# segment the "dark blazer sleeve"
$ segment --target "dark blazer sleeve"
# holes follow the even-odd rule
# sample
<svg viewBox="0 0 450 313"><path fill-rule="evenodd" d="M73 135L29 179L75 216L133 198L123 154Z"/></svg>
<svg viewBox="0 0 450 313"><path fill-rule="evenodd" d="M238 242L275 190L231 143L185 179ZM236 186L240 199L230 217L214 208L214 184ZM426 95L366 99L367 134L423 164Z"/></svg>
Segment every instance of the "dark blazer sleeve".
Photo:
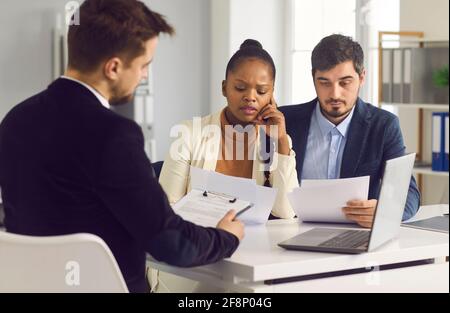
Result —
<svg viewBox="0 0 450 313"><path fill-rule="evenodd" d="M385 137L386 142L383 153L384 157L383 156L384 161L405 155L405 148L402 135L398 117L393 116L388 125L386 129ZM416 214L420 206L420 193L417 186L416 182L413 176L411 178L405 209L403 215L402 220L406 220L410 218Z"/></svg>
<svg viewBox="0 0 450 313"><path fill-rule="evenodd" d="M101 200L134 239L142 245L143 249L152 255L155 259L172 265L184 267L201 265L215 262L225 257L231 256L239 244L238 238L228 232L213 228L205 228L186 221L174 213L168 202L166 195L154 176L151 164L144 151L144 141L142 133L138 125L129 121L124 125L115 128L114 133L105 144L103 157L101 157L96 182L96 192Z"/></svg>

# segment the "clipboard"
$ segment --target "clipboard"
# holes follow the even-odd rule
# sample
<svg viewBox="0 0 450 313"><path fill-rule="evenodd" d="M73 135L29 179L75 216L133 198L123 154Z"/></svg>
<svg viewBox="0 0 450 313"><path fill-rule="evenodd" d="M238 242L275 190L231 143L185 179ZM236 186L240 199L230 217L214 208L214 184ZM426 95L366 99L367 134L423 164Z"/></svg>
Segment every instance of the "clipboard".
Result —
<svg viewBox="0 0 450 313"><path fill-rule="evenodd" d="M174 211L184 219L205 227L215 227L217 224L229 210L233 209L237 212L236 217L251 209L254 205L254 204L223 193L193 189L189 193L173 206Z"/></svg>
<svg viewBox="0 0 450 313"><path fill-rule="evenodd" d="M204 197L212 197L210 196L222 198L224 201L228 201L230 203L236 203L238 199L235 197L221 193L214 192L208 191L204 191L203 194ZM247 206L240 210L238 210L235 216L235 218L247 211L253 207L253 204L251 203L250 202Z"/></svg>

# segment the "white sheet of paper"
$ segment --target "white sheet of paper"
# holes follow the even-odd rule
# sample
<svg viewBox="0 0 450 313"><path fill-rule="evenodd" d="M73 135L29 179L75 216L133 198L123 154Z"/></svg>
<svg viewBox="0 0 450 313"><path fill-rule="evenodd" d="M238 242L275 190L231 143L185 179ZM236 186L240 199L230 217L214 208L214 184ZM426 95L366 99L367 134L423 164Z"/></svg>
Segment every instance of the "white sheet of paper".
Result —
<svg viewBox="0 0 450 313"><path fill-rule="evenodd" d="M370 176L361 176L359 177L346 178L336 179L326 179L314 180L308 179L302 180L301 185L301 187L324 187L333 185L338 184L352 186L356 184L361 184L365 185L365 184L370 182Z"/></svg>
<svg viewBox="0 0 450 313"><path fill-rule="evenodd" d="M190 184L192 189L197 189L201 190L206 188L207 185L208 187L208 179L209 175L207 171L194 167L190 166Z"/></svg>
<svg viewBox="0 0 450 313"><path fill-rule="evenodd" d="M228 202L228 198L208 192L208 197L203 196L203 191L194 189L187 195L173 206L174 211L184 219L186 220L205 227L216 227L217 224L229 210L233 209L239 211L247 207L251 203L241 200L237 200L233 203Z"/></svg>
<svg viewBox="0 0 450 313"><path fill-rule="evenodd" d="M272 188L261 186L255 185L255 192L252 202L254 204L252 208L241 215L239 219L248 225L259 224L263 224L267 222L277 195L277 188Z"/></svg>
<svg viewBox="0 0 450 313"><path fill-rule="evenodd" d="M262 224L267 221L276 198L277 192L277 188L270 188L256 185L256 180L229 176L211 171L191 167L191 184L192 188L226 194L236 198L253 204L252 208L247 211L237 218L248 225L253 224ZM238 208L231 207L236 210Z"/></svg>
<svg viewBox="0 0 450 313"><path fill-rule="evenodd" d="M231 194L236 191L243 187L247 192L252 185L256 185L256 180L252 179L248 179L224 175L223 174L205 170L194 167L190 167L190 183L192 189L206 189L219 192L227 193L227 191Z"/></svg>
<svg viewBox="0 0 450 313"><path fill-rule="evenodd" d="M293 190L288 196L290 202L300 220L308 222L352 223L343 214L342 209L348 201L357 199L360 200L367 200L369 188L370 176L329 180L306 180L302 181L302 186Z"/></svg>

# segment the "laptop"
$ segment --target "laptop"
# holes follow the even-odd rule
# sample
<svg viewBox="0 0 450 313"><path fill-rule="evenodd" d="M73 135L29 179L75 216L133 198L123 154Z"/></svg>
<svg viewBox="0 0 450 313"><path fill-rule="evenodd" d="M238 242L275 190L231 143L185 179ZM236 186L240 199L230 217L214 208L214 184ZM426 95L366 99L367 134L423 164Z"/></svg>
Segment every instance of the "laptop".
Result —
<svg viewBox="0 0 450 313"><path fill-rule="evenodd" d="M404 156L389 160L385 164L383 176L379 196L375 210L374 220L371 229L357 229L327 228L314 228L278 244L281 247L290 250L300 250L324 252L356 254L362 253L374 250L397 236L399 232L403 213L405 206L415 159L415 152Z"/></svg>

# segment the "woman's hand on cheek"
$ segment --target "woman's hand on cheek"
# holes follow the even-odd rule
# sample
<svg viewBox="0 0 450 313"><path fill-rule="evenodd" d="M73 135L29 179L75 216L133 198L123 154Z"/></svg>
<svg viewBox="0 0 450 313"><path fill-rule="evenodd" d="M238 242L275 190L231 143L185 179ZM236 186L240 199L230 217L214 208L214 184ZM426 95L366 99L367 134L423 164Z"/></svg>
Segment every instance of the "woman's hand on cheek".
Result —
<svg viewBox="0 0 450 313"><path fill-rule="evenodd" d="M255 124L258 125L265 126L265 130L267 134L273 138L278 135L278 139L286 137L286 131L285 120L284 115L277 109L277 105L272 95L270 102L265 106L261 109L254 121ZM276 126L277 130L277 134L271 134L270 130L270 126Z"/></svg>
<svg viewBox="0 0 450 313"><path fill-rule="evenodd" d="M273 138L278 140L278 153L288 155L290 151L288 139L286 129L285 118L283 114L278 109L275 100L272 95L270 102L259 112L257 117L254 122L256 125L260 125L265 126L265 131L267 135ZM271 132L271 127L276 126L276 132L274 133Z"/></svg>

